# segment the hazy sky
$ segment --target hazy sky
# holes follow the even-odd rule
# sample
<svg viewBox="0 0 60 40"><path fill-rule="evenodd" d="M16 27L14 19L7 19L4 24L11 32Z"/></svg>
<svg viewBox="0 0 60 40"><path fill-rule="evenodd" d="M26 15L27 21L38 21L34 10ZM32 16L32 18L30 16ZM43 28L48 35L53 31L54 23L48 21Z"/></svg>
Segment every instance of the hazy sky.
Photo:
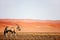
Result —
<svg viewBox="0 0 60 40"><path fill-rule="evenodd" d="M44 20L42 19L47 20L54 20L52 19L56 20L60 20L60 0L0 0L0 18L14 18L19 19L17 18L22 19L39 19Z"/></svg>

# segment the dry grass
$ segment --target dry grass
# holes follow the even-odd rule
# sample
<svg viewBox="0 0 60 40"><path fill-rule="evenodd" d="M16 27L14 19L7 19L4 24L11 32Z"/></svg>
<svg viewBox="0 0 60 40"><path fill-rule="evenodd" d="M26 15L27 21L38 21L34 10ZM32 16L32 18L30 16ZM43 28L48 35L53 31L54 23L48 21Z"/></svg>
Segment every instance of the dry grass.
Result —
<svg viewBox="0 0 60 40"><path fill-rule="evenodd" d="M52 32L51 33L47 32L21 32L17 33L17 36L15 38L14 35L11 37L6 37L8 38L4 37L3 32L1 32L0 35L0 40L60 40L60 33L56 33Z"/></svg>

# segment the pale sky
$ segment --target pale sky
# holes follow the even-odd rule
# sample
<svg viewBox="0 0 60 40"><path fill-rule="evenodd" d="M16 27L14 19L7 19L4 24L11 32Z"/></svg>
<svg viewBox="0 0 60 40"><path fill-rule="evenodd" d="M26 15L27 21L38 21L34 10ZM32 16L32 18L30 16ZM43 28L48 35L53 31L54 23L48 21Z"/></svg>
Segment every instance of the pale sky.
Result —
<svg viewBox="0 0 60 40"><path fill-rule="evenodd" d="M60 0L0 0L0 18L6 19L5 18L19 19L34 19L47 20L60 20Z"/></svg>

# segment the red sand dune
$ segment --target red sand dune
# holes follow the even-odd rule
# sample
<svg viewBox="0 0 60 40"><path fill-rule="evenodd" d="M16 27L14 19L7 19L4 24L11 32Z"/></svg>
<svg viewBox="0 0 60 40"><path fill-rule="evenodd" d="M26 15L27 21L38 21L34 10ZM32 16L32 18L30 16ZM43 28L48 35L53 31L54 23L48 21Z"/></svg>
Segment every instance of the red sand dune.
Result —
<svg viewBox="0 0 60 40"><path fill-rule="evenodd" d="M21 32L60 32L60 20L38 20L26 19L0 19L0 32L2 32L7 24L8 26L12 25L10 26L16 26L17 23L20 27L21 25L21 30L22 28Z"/></svg>

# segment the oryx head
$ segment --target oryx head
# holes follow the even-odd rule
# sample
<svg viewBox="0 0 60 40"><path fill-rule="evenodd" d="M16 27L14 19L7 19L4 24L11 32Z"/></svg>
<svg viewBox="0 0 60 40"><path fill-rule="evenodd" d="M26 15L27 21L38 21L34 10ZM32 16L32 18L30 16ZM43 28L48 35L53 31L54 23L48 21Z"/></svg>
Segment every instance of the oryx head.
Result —
<svg viewBox="0 0 60 40"><path fill-rule="evenodd" d="M21 30L20 26L16 24L17 25L16 29L19 31L21 31Z"/></svg>

